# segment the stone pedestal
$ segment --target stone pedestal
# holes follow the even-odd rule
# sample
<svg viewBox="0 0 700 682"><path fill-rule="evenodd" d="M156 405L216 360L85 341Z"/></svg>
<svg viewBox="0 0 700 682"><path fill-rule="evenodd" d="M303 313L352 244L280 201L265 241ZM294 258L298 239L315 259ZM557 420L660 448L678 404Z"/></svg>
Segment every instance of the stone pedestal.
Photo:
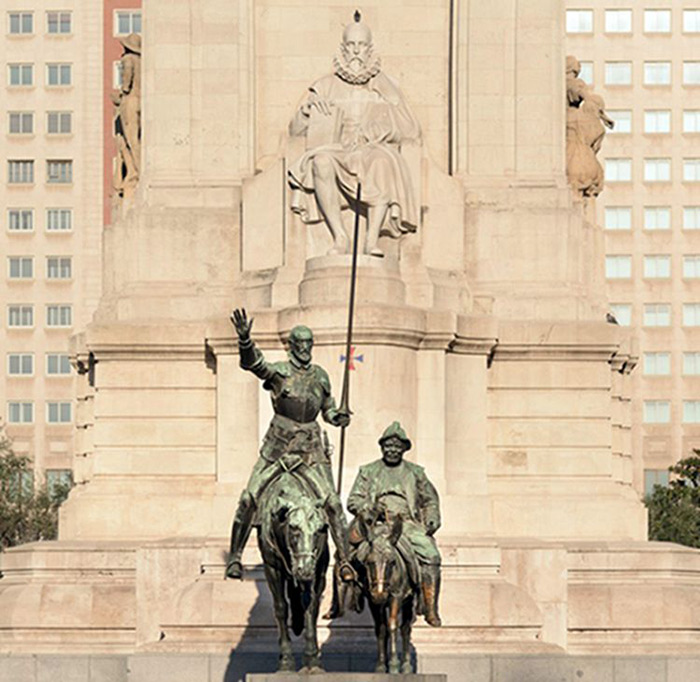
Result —
<svg viewBox="0 0 700 682"><path fill-rule="evenodd" d="M447 676L436 674L405 674L391 675L387 674L337 673L315 674L313 679L319 682L447 682ZM246 682L304 682L308 681L308 675L297 674L274 673L276 674L251 674L246 676Z"/></svg>

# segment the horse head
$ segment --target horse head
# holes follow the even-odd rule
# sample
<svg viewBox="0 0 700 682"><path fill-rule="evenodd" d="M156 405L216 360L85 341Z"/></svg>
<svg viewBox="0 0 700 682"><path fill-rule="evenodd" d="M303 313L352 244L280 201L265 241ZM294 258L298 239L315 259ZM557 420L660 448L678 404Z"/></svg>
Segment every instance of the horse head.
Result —
<svg viewBox="0 0 700 682"><path fill-rule="evenodd" d="M323 508L323 502L319 500L310 500L306 497L298 496L280 509L278 519L283 525L283 532L286 546L291 560L289 568L294 580L299 583L308 583L314 579L319 558L324 546L324 539L327 526L327 522Z"/></svg>
<svg viewBox="0 0 700 682"><path fill-rule="evenodd" d="M366 568L370 599L376 604L384 604L389 597L394 575L400 561L400 557L396 545L403 530L403 518L399 514L386 522L376 522L370 527L362 528L369 544L369 549L364 563Z"/></svg>

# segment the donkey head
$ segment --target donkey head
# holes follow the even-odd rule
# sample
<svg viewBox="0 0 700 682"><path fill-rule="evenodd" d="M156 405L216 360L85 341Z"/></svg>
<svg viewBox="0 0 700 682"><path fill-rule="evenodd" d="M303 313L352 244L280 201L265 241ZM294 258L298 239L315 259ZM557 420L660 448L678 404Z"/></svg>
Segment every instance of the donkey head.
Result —
<svg viewBox="0 0 700 682"><path fill-rule="evenodd" d="M396 546L403 529L403 520L401 516L395 516L392 520L385 523L376 523L366 530L365 536L369 543L369 550L365 563L369 587L370 599L376 604L385 603L389 595L393 576L398 564L399 558Z"/></svg>

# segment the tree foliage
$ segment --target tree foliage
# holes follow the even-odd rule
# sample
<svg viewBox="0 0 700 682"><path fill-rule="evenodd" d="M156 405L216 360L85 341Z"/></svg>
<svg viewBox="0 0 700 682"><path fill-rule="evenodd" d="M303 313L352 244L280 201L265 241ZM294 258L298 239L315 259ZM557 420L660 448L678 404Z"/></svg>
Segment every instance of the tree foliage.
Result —
<svg viewBox="0 0 700 682"><path fill-rule="evenodd" d="M645 503L649 511L649 539L659 541L667 541L700 548L700 450L694 450L694 455L681 460L668 470L677 477L670 481L668 487L656 485L651 495L647 496Z"/></svg>
<svg viewBox="0 0 700 682"><path fill-rule="evenodd" d="M58 524L58 509L67 496L71 486L67 484L57 484L50 487L46 484L37 489L32 485L27 484L30 460L25 456L15 454L8 439L0 435L0 551L23 543L41 540L52 540L57 538Z"/></svg>

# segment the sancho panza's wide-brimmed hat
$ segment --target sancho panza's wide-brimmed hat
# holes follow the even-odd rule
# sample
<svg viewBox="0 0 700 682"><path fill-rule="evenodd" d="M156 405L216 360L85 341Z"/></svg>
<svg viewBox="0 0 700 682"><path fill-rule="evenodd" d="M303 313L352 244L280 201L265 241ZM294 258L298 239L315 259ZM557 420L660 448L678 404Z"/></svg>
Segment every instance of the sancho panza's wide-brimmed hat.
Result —
<svg viewBox="0 0 700 682"><path fill-rule="evenodd" d="M126 48L132 52L137 54L141 54L141 35L134 33L132 33L124 37L119 38L119 42Z"/></svg>
<svg viewBox="0 0 700 682"><path fill-rule="evenodd" d="M378 442L381 447L382 443L390 438L399 438L404 444L407 451L412 447L412 444L406 433L398 421L394 421L391 425L386 428Z"/></svg>

